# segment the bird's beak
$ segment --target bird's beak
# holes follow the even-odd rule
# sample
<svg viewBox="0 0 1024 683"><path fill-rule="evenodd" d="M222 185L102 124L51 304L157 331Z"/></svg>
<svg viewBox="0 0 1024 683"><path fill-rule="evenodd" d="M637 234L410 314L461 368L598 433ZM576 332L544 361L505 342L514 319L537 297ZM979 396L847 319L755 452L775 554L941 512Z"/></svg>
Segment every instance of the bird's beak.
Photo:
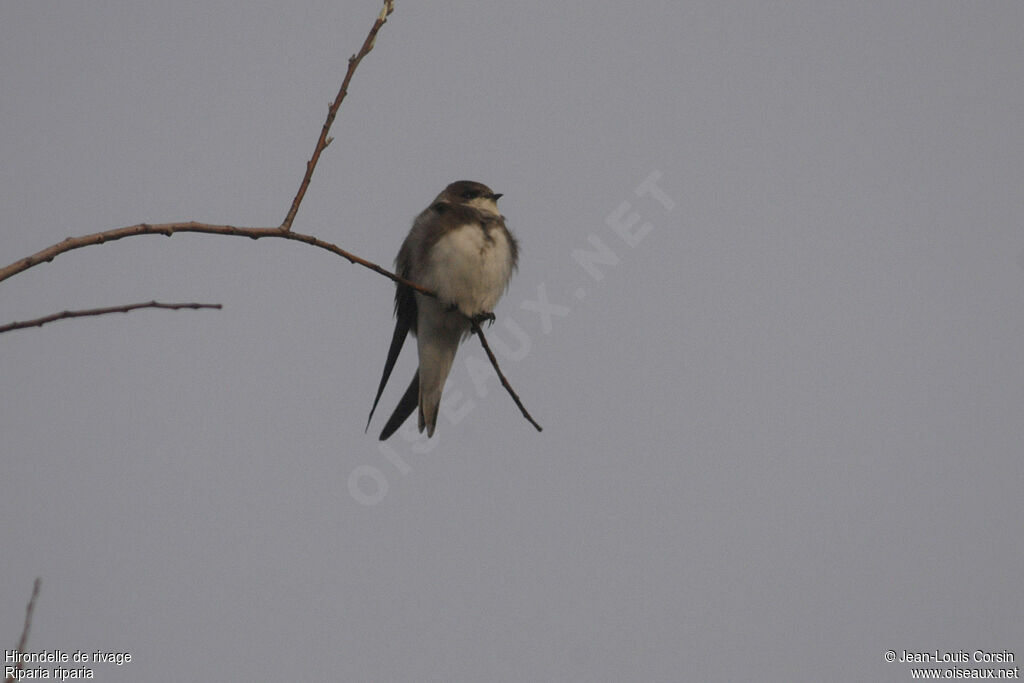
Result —
<svg viewBox="0 0 1024 683"><path fill-rule="evenodd" d="M489 196L493 199L492 200L496 201L504 195L501 193L494 193Z"/></svg>

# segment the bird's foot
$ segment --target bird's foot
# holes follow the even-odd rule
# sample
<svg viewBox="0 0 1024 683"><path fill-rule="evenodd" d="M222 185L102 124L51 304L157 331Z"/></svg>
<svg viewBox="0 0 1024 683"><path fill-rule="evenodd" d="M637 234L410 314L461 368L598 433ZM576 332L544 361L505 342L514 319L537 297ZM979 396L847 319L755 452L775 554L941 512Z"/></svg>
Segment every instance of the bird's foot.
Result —
<svg viewBox="0 0 1024 683"><path fill-rule="evenodd" d="M480 325L485 322L486 322L492 325L496 318L495 313L487 311L468 316L472 322L479 326ZM456 303L450 303L443 309L448 313L461 313L461 311Z"/></svg>
<svg viewBox="0 0 1024 683"><path fill-rule="evenodd" d="M479 325L486 321L492 325L496 318L495 314L492 312L483 312L472 316L472 320L475 324Z"/></svg>

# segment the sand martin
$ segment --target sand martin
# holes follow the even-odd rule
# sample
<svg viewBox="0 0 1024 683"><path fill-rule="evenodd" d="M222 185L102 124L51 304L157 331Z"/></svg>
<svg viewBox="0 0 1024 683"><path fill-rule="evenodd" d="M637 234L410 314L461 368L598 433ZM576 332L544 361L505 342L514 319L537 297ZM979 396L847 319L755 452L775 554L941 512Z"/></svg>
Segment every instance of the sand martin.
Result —
<svg viewBox="0 0 1024 683"><path fill-rule="evenodd" d="M395 432L418 405L418 431L426 429L428 437L434 434L442 391L459 344L472 331L466 315L478 321L493 319L493 309L504 292L517 265L518 247L497 207L497 200L502 196L479 182L457 181L447 186L415 220L396 257L396 273L438 294L437 299L423 295L399 283L395 296L396 323L383 374L367 423L367 428L408 333L416 335L418 343L419 367L409 386L381 433L380 439L385 440Z"/></svg>

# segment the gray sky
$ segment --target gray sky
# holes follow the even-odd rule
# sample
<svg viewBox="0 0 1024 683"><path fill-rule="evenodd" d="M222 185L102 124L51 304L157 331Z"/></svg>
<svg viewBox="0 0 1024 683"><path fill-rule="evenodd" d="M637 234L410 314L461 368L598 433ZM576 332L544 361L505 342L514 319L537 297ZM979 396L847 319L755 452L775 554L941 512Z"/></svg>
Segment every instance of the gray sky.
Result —
<svg viewBox="0 0 1024 683"><path fill-rule="evenodd" d="M407 347L369 435L362 431L391 337L391 282L303 244L194 235L139 237L65 254L1 284L0 323L66 310L151 300L221 302L223 311L149 311L72 321L2 335L0 642L14 648L34 576L44 578L28 649L130 651L130 665L92 665L102 680L589 681L910 680L910 664L884 662L885 651L1009 651L1024 657L1021 445L1024 441L1023 8L1019 3L406 3L401 0L351 87L294 227L389 266L413 218L447 182L466 177L493 186L522 248L519 269L491 331L509 378L545 431L536 434L489 374L475 339L459 351L434 440L413 439L412 422L382 450L374 437L416 367ZM192 220L264 227L282 221L345 68L380 8L376 2L93 2L0 3L0 250L5 264L71 236L145 222Z"/></svg>

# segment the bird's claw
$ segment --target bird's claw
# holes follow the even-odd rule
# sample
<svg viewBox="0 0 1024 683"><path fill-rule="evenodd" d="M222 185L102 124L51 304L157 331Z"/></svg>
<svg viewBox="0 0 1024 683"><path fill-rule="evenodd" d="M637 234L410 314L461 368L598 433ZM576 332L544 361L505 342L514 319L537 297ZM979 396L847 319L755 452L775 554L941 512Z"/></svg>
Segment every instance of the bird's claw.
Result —
<svg viewBox="0 0 1024 683"><path fill-rule="evenodd" d="M483 312L472 316L472 321L478 326L485 321L492 325L496 318L494 312Z"/></svg>
<svg viewBox="0 0 1024 683"><path fill-rule="evenodd" d="M468 316L472 323L478 326L485 322L486 322L492 325L496 318L495 313L487 311ZM444 308L445 312L450 313L461 312L457 304L455 303L450 303Z"/></svg>

